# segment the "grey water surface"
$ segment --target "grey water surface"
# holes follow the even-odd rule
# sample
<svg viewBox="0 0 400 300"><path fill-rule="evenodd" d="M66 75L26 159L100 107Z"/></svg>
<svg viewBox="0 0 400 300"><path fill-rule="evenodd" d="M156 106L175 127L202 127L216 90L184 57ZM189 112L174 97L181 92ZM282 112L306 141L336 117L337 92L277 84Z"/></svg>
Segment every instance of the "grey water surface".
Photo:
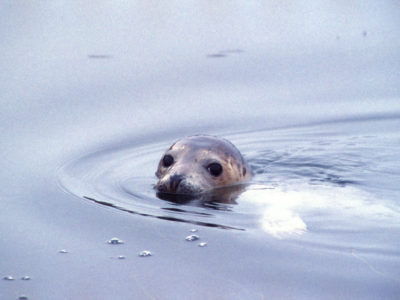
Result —
<svg viewBox="0 0 400 300"><path fill-rule="evenodd" d="M82 3L62 1L32 2L2 1L0 9L0 299L214 299L400 299L400 5L394 1L314 1L310 2L278 1L146 1ZM153 186L156 181L154 173L164 150L179 137L198 133L218 135L231 140L241 151L253 168L254 178L230 201L176 201L157 196Z"/></svg>

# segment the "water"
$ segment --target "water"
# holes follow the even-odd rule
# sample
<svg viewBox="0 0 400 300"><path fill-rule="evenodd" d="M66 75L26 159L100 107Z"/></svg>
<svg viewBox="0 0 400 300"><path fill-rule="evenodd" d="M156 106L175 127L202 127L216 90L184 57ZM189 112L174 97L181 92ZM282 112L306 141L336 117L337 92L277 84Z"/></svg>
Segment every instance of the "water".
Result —
<svg viewBox="0 0 400 300"><path fill-rule="evenodd" d="M197 235L190 235L185 238L186 241L191 241L189 242L194 241L195 241L201 238Z"/></svg>
<svg viewBox="0 0 400 300"><path fill-rule="evenodd" d="M151 252L147 250L145 250L141 251L138 255L138 256L143 257L147 257L152 256L152 253Z"/></svg>
<svg viewBox="0 0 400 300"><path fill-rule="evenodd" d="M112 245L122 244L125 242L115 237L107 241L108 244L114 244Z"/></svg>
<svg viewBox="0 0 400 300"><path fill-rule="evenodd" d="M1 3L0 34L0 127L0 154L0 275L14 280L0 280L0 299L61 299L201 299L297 299L324 298L398 299L400 294L400 186L400 138L400 8L396 3L356 2L351 6L344 2L310 4L224 1L218 3L170 2L166 4L137 1L133 3L109 3L79 7L71 3L34 4L7 2ZM165 199L157 197L153 188L157 163L165 149L177 138L196 133L220 135L232 141L248 160L255 174L251 182L226 203L201 199ZM184 240L189 235L200 236L194 243ZM153 255L147 259L138 256L143 250ZM115 235L118 245L107 245ZM22 280L27 273L32 280Z"/></svg>

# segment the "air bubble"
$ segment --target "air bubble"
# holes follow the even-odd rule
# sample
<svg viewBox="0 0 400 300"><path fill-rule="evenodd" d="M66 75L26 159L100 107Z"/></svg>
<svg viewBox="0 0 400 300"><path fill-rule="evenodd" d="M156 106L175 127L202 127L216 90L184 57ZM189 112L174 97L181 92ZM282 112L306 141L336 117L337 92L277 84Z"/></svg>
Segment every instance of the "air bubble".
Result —
<svg viewBox="0 0 400 300"><path fill-rule="evenodd" d="M152 256L152 253L151 252L147 250L145 250L141 251L138 255L141 257L147 257Z"/></svg>
<svg viewBox="0 0 400 300"><path fill-rule="evenodd" d="M124 244L124 241L121 240L115 237L112 238L108 241L106 242L109 244L114 244L112 245L117 244Z"/></svg>
<svg viewBox="0 0 400 300"><path fill-rule="evenodd" d="M14 280L14 277L10 276L5 276L4 275L3 280L12 281Z"/></svg>
<svg viewBox="0 0 400 300"><path fill-rule="evenodd" d="M22 280L26 281L31 280L31 277L26 275L26 276L21 277L21 281Z"/></svg>
<svg viewBox="0 0 400 300"><path fill-rule="evenodd" d="M27 300L30 298L26 297L28 296L22 295L18 297L18 300Z"/></svg>
<svg viewBox="0 0 400 300"><path fill-rule="evenodd" d="M125 259L127 258L123 255L119 255L117 258L121 260Z"/></svg>
<svg viewBox="0 0 400 300"><path fill-rule="evenodd" d="M206 242L202 242L197 245L200 247L206 247L207 245L207 243Z"/></svg>
<svg viewBox="0 0 400 300"><path fill-rule="evenodd" d="M57 252L62 253L64 254L69 253L66 249L62 249Z"/></svg>
<svg viewBox="0 0 400 300"><path fill-rule="evenodd" d="M185 240L188 241L195 241L199 239L200 237L197 235L190 235L186 237Z"/></svg>
<svg viewBox="0 0 400 300"><path fill-rule="evenodd" d="M194 232L192 233L197 232L198 232L198 229L191 229L190 232Z"/></svg>

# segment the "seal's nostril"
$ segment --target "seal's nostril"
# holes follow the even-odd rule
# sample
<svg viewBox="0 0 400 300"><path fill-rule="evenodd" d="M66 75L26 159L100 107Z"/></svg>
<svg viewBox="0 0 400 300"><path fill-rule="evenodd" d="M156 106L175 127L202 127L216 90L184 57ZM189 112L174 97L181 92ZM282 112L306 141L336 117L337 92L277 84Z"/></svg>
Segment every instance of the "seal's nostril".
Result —
<svg viewBox="0 0 400 300"><path fill-rule="evenodd" d="M170 188L171 192L176 192L179 185L184 178L184 177L185 176L176 174L172 176L171 175L169 182L170 180Z"/></svg>

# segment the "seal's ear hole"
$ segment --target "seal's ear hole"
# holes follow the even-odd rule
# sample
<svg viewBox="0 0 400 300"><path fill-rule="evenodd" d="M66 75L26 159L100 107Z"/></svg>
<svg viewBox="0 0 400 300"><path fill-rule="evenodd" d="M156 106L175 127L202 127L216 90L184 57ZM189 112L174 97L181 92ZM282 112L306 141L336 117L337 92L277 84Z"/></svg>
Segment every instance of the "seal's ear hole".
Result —
<svg viewBox="0 0 400 300"><path fill-rule="evenodd" d="M207 169L211 175L217 177L221 175L223 170L222 165L218 163L212 163L207 166Z"/></svg>
<svg viewBox="0 0 400 300"><path fill-rule="evenodd" d="M170 155L168 154L164 156L162 160L162 163L163 167L167 167L171 166L174 162L174 158Z"/></svg>

